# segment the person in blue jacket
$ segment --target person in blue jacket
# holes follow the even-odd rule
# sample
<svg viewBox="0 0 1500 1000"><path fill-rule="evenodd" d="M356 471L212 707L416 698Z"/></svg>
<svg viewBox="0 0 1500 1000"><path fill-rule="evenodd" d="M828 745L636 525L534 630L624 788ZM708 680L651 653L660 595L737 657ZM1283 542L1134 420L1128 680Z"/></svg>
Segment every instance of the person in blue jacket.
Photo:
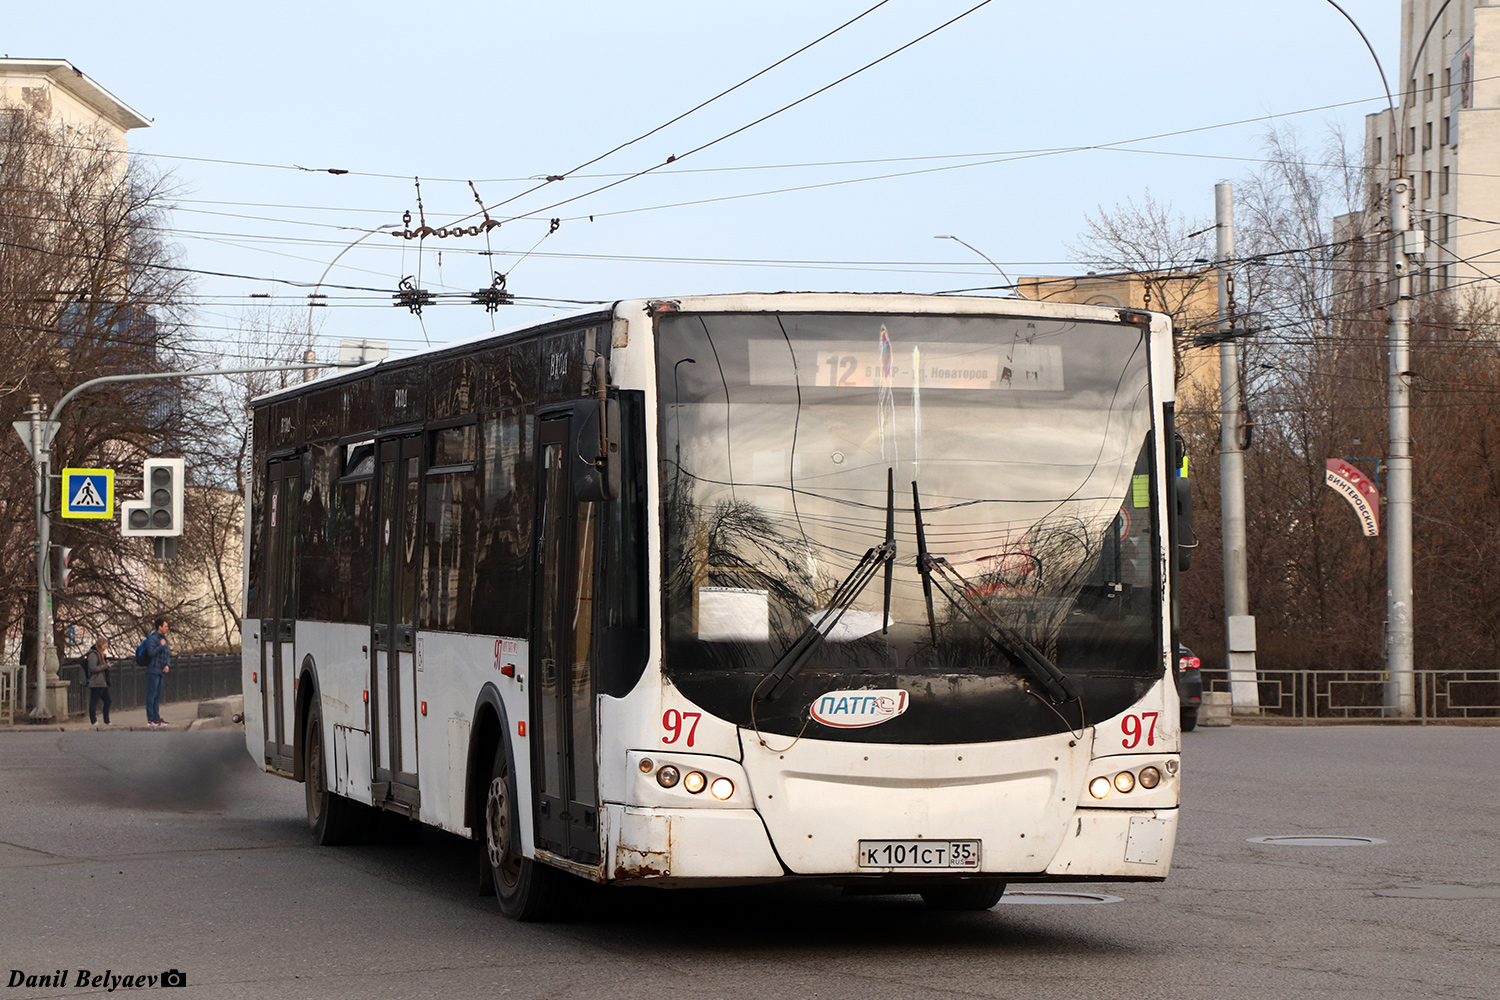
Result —
<svg viewBox="0 0 1500 1000"><path fill-rule="evenodd" d="M165 618L157 618L154 623L154 629L146 638L147 670L147 693L146 697L147 725L153 728L165 728L168 724L160 717L160 701L164 674L170 672L170 652L167 637L170 625Z"/></svg>

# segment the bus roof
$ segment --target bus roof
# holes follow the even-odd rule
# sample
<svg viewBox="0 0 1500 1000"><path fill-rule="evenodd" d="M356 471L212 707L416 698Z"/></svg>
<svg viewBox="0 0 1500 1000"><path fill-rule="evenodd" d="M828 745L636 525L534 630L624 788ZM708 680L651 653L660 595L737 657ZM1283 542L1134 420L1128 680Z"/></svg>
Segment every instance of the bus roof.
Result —
<svg viewBox="0 0 1500 1000"><path fill-rule="evenodd" d="M502 330L490 331L431 346L396 358L387 358L266 393L251 400L252 407L346 380L362 377L382 367L397 367L485 346L522 334L539 333L576 324L581 320L639 313L643 310L697 312L869 312L1043 316L1057 320L1139 322L1141 317L1149 317L1152 330L1171 323L1166 315L1108 306L1050 302L993 296L965 296L916 293L790 292L750 292L672 297L668 296L604 302L543 321L515 325Z"/></svg>

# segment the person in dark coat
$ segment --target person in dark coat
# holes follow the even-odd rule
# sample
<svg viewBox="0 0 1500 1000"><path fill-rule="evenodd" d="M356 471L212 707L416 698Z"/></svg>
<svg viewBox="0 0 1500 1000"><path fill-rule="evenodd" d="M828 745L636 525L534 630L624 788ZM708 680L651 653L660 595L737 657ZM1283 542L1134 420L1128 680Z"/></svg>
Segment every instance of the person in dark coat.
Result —
<svg viewBox="0 0 1500 1000"><path fill-rule="evenodd" d="M110 671L112 664L107 658L108 640L100 637L86 655L84 662L84 670L89 691L89 716L91 724L96 724L96 714L98 706L102 705L103 723L109 726L111 701L110 686Z"/></svg>

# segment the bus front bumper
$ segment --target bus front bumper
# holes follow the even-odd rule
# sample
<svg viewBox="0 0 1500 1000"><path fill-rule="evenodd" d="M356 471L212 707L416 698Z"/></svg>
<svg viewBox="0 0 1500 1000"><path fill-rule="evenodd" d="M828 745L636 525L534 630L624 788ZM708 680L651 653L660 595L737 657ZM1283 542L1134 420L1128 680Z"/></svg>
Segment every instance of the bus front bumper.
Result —
<svg viewBox="0 0 1500 1000"><path fill-rule="evenodd" d="M746 883L792 876L778 858L761 817L752 809L669 809L608 804L603 809L607 835L605 880L669 885ZM1099 879L1161 879L1170 868L1177 829L1178 809L1077 809L1070 819L1061 846L1043 870L1009 872L1005 875L1024 881ZM927 876L955 876L960 872L870 871L852 863L837 870L795 873L804 877L842 881L850 876L873 876L909 881ZM851 843L849 852L851 863L857 853Z"/></svg>

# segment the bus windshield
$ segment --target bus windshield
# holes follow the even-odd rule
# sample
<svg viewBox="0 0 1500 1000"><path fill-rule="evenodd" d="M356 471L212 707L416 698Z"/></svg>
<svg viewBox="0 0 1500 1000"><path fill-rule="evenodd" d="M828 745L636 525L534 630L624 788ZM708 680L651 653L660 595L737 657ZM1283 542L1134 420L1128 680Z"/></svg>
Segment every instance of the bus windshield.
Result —
<svg viewBox="0 0 1500 1000"><path fill-rule="evenodd" d="M1082 724L1162 677L1147 343L1139 326L1036 318L962 315L707 313L658 317L658 381L664 545L665 674L690 697L733 720L771 731L798 732L810 700L826 690L897 687L947 695L949 713L927 724L944 739L1047 730ZM887 617L884 565L832 623L784 698L753 706L768 670L830 609L830 602L869 550L884 543L893 505L895 546ZM1079 685L1085 716L1048 710L1034 679L972 612L976 604ZM928 598L917 562L916 496L929 552L949 570ZM864 734L873 739L924 739L910 725Z"/></svg>

